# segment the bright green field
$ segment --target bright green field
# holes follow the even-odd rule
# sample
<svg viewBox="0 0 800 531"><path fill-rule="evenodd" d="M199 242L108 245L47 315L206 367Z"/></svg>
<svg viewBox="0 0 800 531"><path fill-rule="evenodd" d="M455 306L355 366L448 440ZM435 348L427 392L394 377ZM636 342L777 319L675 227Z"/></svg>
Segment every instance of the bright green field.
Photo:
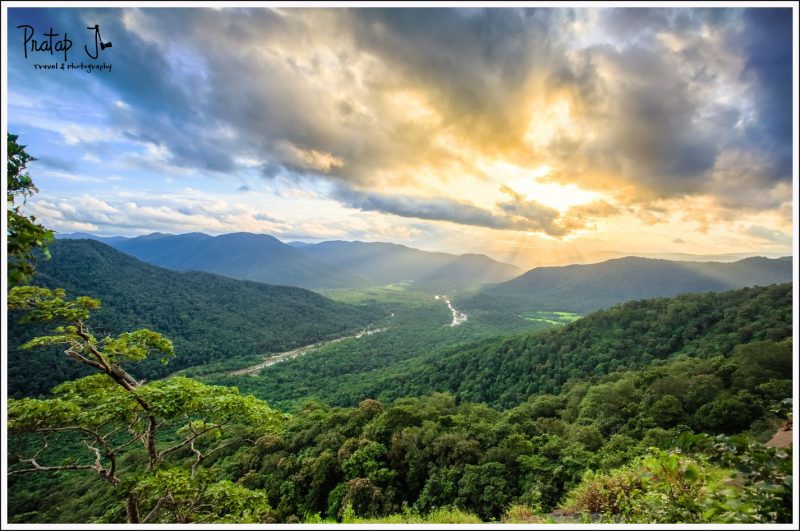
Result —
<svg viewBox="0 0 800 531"><path fill-rule="evenodd" d="M520 317L529 321L540 322L555 325L567 324L581 318L583 316L574 312L554 311L530 311Z"/></svg>

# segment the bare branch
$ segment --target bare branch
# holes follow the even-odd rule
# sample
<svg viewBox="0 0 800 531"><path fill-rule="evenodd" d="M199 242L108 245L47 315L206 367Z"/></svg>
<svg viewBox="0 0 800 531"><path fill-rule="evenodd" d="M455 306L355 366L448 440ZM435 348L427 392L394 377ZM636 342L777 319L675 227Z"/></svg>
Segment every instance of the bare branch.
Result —
<svg viewBox="0 0 800 531"><path fill-rule="evenodd" d="M34 458L22 460L22 462L26 462L31 464L33 468L24 469L20 469L8 472L8 476L32 472L43 471L81 470L95 469L95 465L69 465L47 466L41 466Z"/></svg>
<svg viewBox="0 0 800 531"><path fill-rule="evenodd" d="M95 453L96 458L95 459L95 463L94 467L99 474L104 470L102 466L101 459L101 454L99 449L84 441L85 445L91 450Z"/></svg>
<svg viewBox="0 0 800 531"><path fill-rule="evenodd" d="M167 454L177 450L191 443L196 439L204 434L214 430L222 427L222 424L213 425L202 430L198 432L194 429L190 422L189 428L194 434L183 441L171 447L161 451L158 455L159 460Z"/></svg>
<svg viewBox="0 0 800 531"><path fill-rule="evenodd" d="M137 434L132 438L126 442L116 447L111 450L113 453L117 453L121 450L134 443L141 440L145 434L145 432Z"/></svg>
<svg viewBox="0 0 800 531"><path fill-rule="evenodd" d="M79 426L67 426L65 427L39 428L32 431L45 434L43 446L29 459L20 459L21 462L29 463L33 467L9 472L10 475L39 471L82 470L93 470L105 479L115 485L120 482L115 475L116 469L116 454L110 447L105 439L93 430ZM98 448L83 440L84 444L95 454L95 463L91 465L70 465L42 466L35 460L43 451L49 447L48 438L55 432L77 431L91 436L99 445L103 447L104 453ZM108 468L102 467L102 459L103 455L109 460L110 464Z"/></svg>
<svg viewBox="0 0 800 531"><path fill-rule="evenodd" d="M206 452L205 456L206 458L213 453L229 446L242 443L246 441L239 439L234 439L218 446Z"/></svg>
<svg viewBox="0 0 800 531"><path fill-rule="evenodd" d="M196 473L196 469L199 464L204 460L206 456L201 452L195 448L194 444L194 440L192 440L190 446L191 446L191 450L195 453L196 457L196 461L192 464L191 471L191 477L194 478Z"/></svg>
<svg viewBox="0 0 800 531"><path fill-rule="evenodd" d="M153 508L145 517L141 522L142 523L147 523L156 513L161 507L162 506L164 501L165 501L165 497L161 497Z"/></svg>

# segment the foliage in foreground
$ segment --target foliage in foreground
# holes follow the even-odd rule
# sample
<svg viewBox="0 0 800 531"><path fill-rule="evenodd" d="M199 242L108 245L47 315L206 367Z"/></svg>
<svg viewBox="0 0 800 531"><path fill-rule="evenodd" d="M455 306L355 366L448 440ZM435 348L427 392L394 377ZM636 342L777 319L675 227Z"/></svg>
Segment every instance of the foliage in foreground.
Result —
<svg viewBox="0 0 800 531"><path fill-rule="evenodd" d="M214 387L186 378L173 378L146 383L135 380L123 367L159 354L164 362L174 354L171 341L147 329L97 338L88 327L89 312L99 307L99 301L84 296L69 300L63 291L29 286L12 289L8 297L10 309L26 312L27 320L63 322L48 335L32 339L23 348L60 345L67 357L93 370L95 374L56 386L53 398L10 400L8 404L8 429L13 434L26 435L25 442L36 451L15 454L10 463L10 476L47 472L92 472L112 487L120 504L98 508L106 518L130 522L191 522L260 521L271 512L265 495L217 478L215 472L203 463L225 448L243 445L277 429L284 417L253 397L241 396L235 388Z"/></svg>
<svg viewBox="0 0 800 531"><path fill-rule="evenodd" d="M787 449L768 448L741 437L733 437L683 434L678 441L679 445L694 449L695 453L688 455L679 450L664 451L653 448L650 454L636 459L626 466L606 472L588 472L577 487L570 492L561 507L566 512L598 515L611 522L688 523L710 522L753 523L791 522L792 484L792 462Z"/></svg>
<svg viewBox="0 0 800 531"><path fill-rule="evenodd" d="M29 280L35 270L34 250L41 249L48 258L47 244L53 239L53 232L37 223L34 215L26 216L20 210L26 199L38 191L26 169L28 163L36 160L26 152L25 147L17 142L18 136L8 133L7 138L7 173L8 177L7 194L7 243L8 285L21 284Z"/></svg>
<svg viewBox="0 0 800 531"><path fill-rule="evenodd" d="M384 523L458 519L466 513L484 521L531 522L594 519L635 522L784 521L790 517L791 460L786 452L766 449L752 438L771 434L785 417L772 413L791 393L791 343L764 342L737 347L732 356L701 359L680 358L661 365L570 384L558 395L534 395L518 407L502 412L480 404L461 402L446 394L404 399L388 406L368 399L355 408L341 408L310 402L273 433L231 448L213 464L216 479L263 495L270 512L239 514L236 518L286 522L325 521ZM39 500L54 496L53 490L24 492L25 483L17 483L9 500L13 511L24 512L26 496ZM19 515L31 522L67 519L71 505L61 504L35 515ZM97 481L77 501L90 504L106 499L107 486ZM93 512L108 521L124 521L124 515L101 504ZM694 430L714 435L747 432L747 437L692 436ZM164 513L162 521L179 521L180 512ZM745 462L756 474L750 477L736 467ZM187 451L184 466L194 461Z"/></svg>

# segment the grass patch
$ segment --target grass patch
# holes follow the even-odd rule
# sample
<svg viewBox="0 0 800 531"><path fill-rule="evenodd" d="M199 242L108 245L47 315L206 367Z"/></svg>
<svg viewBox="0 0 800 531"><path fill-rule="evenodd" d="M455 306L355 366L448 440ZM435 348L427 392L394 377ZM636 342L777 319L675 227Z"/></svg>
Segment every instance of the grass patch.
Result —
<svg viewBox="0 0 800 531"><path fill-rule="evenodd" d="M401 513L378 518L361 518L345 514L342 523L349 524L478 524L483 523L479 517L473 514L454 508L439 508L427 514L420 514L412 510L407 510Z"/></svg>
<svg viewBox="0 0 800 531"><path fill-rule="evenodd" d="M525 320L537 322L541 322L553 325L567 324L583 317L581 314L571 312L559 311L530 311L520 316Z"/></svg>

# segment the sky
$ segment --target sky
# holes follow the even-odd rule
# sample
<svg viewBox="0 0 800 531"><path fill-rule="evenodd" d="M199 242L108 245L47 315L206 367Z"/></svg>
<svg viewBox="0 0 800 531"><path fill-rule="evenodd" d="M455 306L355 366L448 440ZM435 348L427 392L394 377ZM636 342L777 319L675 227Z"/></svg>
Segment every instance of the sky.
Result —
<svg viewBox="0 0 800 531"><path fill-rule="evenodd" d="M28 167L40 192L28 200L26 210L55 231L132 236L155 232L220 234L243 231L272 234L284 241L362 240L389 241L429 250L482 253L524 267L595 261L617 255L792 255L792 155L792 10L784 8L443 8L254 8L9 9L7 22L8 128L37 160ZM60 69L61 64L111 65L106 70ZM109 48L95 51L95 23ZM42 46L51 27L55 35L52 54ZM72 42L66 58L58 43L65 33ZM56 69L36 69L35 64L56 64Z"/></svg>

